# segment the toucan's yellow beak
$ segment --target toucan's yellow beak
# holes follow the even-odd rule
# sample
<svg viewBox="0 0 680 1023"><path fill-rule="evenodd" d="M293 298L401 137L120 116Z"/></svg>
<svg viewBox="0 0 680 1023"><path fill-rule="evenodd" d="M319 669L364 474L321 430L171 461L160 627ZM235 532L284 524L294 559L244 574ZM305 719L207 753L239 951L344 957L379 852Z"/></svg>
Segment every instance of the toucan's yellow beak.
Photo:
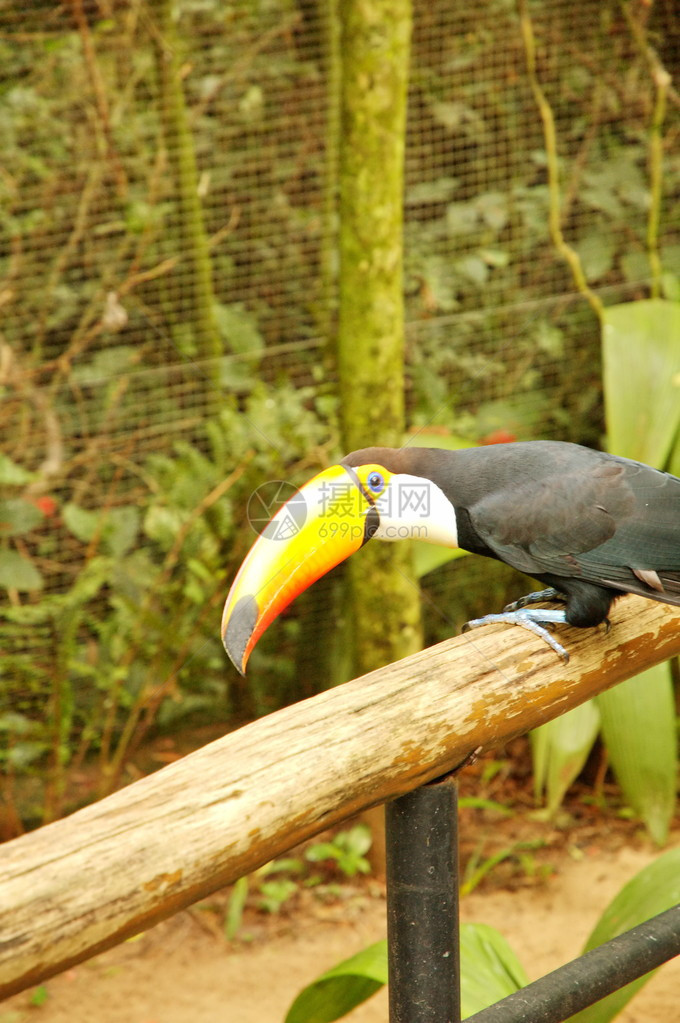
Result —
<svg viewBox="0 0 680 1023"><path fill-rule="evenodd" d="M273 620L301 593L321 577L361 547L378 523L372 500L354 472L336 464L313 478L279 509L253 545L239 571L226 601L222 618L221 634L226 651L239 672L244 673L249 656L260 637Z"/></svg>

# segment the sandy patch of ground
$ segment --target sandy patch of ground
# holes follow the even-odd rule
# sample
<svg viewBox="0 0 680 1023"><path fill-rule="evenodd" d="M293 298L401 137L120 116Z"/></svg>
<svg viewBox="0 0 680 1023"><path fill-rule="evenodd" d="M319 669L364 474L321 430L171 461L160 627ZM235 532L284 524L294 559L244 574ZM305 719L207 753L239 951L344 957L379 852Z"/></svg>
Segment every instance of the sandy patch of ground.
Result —
<svg viewBox="0 0 680 1023"><path fill-rule="evenodd" d="M40 1007L30 1005L31 991L0 1004L0 1023L273 1023L282 1021L291 1002L302 987L327 968L385 935L385 906L378 882L348 892L342 900L327 906L311 899L286 919L261 924L252 941L229 944L205 923L212 917L210 909L185 912L145 933L45 983L47 999ZM564 848L552 877L516 890L477 890L462 901L462 919L493 924L508 938L532 980L576 956L602 910L623 884L659 853L650 846L639 842L614 849L595 846L576 859ZM667 1023L679 1019L680 963L680 957L663 967L619 1017L619 1023ZM384 990L346 1019L356 1023L386 1023L387 996Z"/></svg>

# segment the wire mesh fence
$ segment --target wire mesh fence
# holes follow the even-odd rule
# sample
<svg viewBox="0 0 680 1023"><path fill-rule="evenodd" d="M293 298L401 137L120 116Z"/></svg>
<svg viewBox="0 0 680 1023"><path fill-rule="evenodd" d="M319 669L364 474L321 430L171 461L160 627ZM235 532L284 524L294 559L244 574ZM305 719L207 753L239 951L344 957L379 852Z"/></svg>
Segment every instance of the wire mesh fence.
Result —
<svg viewBox="0 0 680 1023"><path fill-rule="evenodd" d="M339 451L332 349L337 268L334 218L340 52L332 5L290 0L180 0L70 0L61 4L4 2L0 11L0 192L0 410L3 531L0 582L6 598L0 640L6 651L0 716L5 758L18 771L79 734L81 755L96 747L111 768L123 719L124 749L151 724L181 714L261 709L282 697L224 688L225 663L214 635L225 580L249 541L239 524L249 491L264 478L303 476ZM550 239L545 140L517 10L508 0L485 0L473 7L415 0L406 161L405 239L409 426L453 432L466 438L554 436L597 443L602 431L598 323ZM669 89L664 119L659 117L659 71L676 75L680 64L680 29L670 0L650 4L552 0L529 5L537 51L536 75L554 114L561 173L561 220L566 239L579 251L588 283L609 304L649 294L651 243L669 283L680 266L680 152L677 90ZM651 143L655 128L664 154L658 237L650 239ZM300 620L284 622L277 643L293 657ZM105 719L100 729L85 727L95 704ZM311 598L304 610L312 619L323 610Z"/></svg>

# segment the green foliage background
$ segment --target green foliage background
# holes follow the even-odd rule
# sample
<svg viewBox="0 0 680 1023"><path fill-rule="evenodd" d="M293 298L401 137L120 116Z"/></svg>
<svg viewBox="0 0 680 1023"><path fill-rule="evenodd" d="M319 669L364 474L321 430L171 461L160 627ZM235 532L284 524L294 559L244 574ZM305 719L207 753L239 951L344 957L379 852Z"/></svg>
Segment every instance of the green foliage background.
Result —
<svg viewBox="0 0 680 1023"><path fill-rule="evenodd" d="M24 821L51 819L72 805L71 780L94 754L100 794L119 784L134 753L151 731L208 721L229 725L317 690L342 676L344 611L340 573L313 590L258 648L247 687L228 667L217 636L221 601L253 534L244 523L248 497L264 479L300 481L339 453L334 338L337 279L336 221L338 92L331 5L305 0L76 1L65 6L36 2L4 7L0 19L0 564L1 610L0 757L4 781L0 834L14 834ZM547 435L599 444L603 433L599 323L550 243L544 137L527 76L517 12L508 0L485 0L469 10L442 0L415 3L406 163L405 276L408 357L407 412L410 426L476 442L499 430L522 439ZM678 81L680 36L671 5L551 0L530 7L540 50L538 73L556 118L563 191L563 231L582 257L587 281L607 306L649 295L649 135L658 97L650 51ZM464 560L425 579L427 639L436 639L524 588L505 568ZM680 157L677 95L671 93L662 130L664 183L657 245L666 297L677 300L680 263Z"/></svg>

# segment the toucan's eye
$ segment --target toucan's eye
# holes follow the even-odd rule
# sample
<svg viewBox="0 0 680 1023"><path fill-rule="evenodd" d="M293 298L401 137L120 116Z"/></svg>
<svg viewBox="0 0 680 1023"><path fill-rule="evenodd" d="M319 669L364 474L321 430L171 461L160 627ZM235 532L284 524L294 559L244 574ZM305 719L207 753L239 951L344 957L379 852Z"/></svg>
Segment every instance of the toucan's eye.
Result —
<svg viewBox="0 0 680 1023"><path fill-rule="evenodd" d="M369 488L373 493L378 494L383 490L385 483L383 476L379 472L373 471L367 476L367 483Z"/></svg>

